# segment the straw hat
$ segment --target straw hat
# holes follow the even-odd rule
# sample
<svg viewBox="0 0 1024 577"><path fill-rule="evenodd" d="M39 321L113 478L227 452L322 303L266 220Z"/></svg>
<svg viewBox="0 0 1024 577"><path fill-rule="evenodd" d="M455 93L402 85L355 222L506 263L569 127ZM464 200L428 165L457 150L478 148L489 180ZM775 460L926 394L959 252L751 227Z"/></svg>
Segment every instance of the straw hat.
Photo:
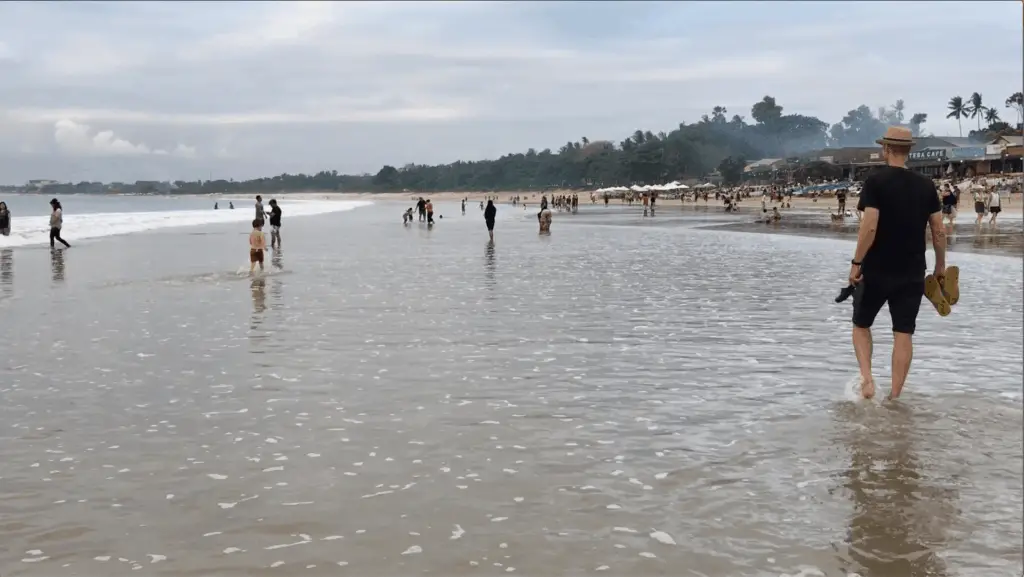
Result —
<svg viewBox="0 0 1024 577"><path fill-rule="evenodd" d="M875 142L881 145L889 145L911 147L915 144L911 131L907 128L896 126L889 126L884 136Z"/></svg>

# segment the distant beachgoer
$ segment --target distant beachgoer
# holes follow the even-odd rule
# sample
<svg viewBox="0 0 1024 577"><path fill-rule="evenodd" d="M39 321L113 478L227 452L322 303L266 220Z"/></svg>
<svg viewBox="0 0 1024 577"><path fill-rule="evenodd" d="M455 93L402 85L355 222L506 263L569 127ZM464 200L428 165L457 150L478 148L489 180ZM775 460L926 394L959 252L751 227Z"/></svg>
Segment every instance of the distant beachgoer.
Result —
<svg viewBox="0 0 1024 577"><path fill-rule="evenodd" d="M906 163L914 141L910 130L902 127L890 127L878 143L882 145L882 154L887 166L879 168L864 182L858 206L864 212L849 274L849 284L856 285L852 319L853 323L852 340L860 372L862 397L871 399L875 392L871 361L873 345L871 327L882 306L888 303L894 336L890 400L899 397L910 369L913 349L912 340L920 307L925 291L926 250L925 231L930 228L935 257L934 278L944 290L946 265L946 240L939 198L935 185L931 180L907 169Z"/></svg>
<svg viewBox="0 0 1024 577"><path fill-rule="evenodd" d="M428 199L425 203L425 208L426 214L427 224L430 225L434 224L433 215L433 207L432 202Z"/></svg>
<svg viewBox="0 0 1024 577"><path fill-rule="evenodd" d="M490 240L493 241L494 237L493 231L495 223L496 209L492 201L489 200L484 211L484 217Z"/></svg>
<svg viewBox="0 0 1024 577"><path fill-rule="evenodd" d="M548 201L546 196L542 196L541 201L541 206L540 204L541 211L542 211L548 208Z"/></svg>
<svg viewBox="0 0 1024 577"><path fill-rule="evenodd" d="M52 212L50 218L50 232L49 236L51 249L55 247L55 240L61 242L65 247L70 248L70 244L65 241L61 236L62 222L63 224L62 213L62 206L58 200L55 198L50 201Z"/></svg>
<svg viewBox="0 0 1024 577"><path fill-rule="evenodd" d="M255 219L260 221L264 221L266 213L264 209L261 196L257 195L255 198L256 202L255 205Z"/></svg>
<svg viewBox="0 0 1024 577"><path fill-rule="evenodd" d="M550 230L552 219L552 213L550 209L545 207L538 214L539 228L540 234L550 234Z"/></svg>
<svg viewBox="0 0 1024 577"><path fill-rule="evenodd" d="M264 269L264 252L266 249L266 239L262 231L263 221L255 218L252 223L253 229L249 237L250 259L250 274L252 274L258 262L261 273Z"/></svg>
<svg viewBox="0 0 1024 577"><path fill-rule="evenodd" d="M419 218L421 222L426 220L426 201L421 197L419 197L416 206L417 211Z"/></svg>
<svg viewBox="0 0 1024 577"><path fill-rule="evenodd" d="M269 222L271 229L271 248L275 247L280 248L281 244L281 238L280 233L282 212L281 209L277 203L276 199L272 199L268 202L271 207Z"/></svg>
<svg viewBox="0 0 1024 577"><path fill-rule="evenodd" d="M233 206L233 202L230 202L229 200L229 209L234 209L235 207Z"/></svg>
<svg viewBox="0 0 1024 577"><path fill-rule="evenodd" d="M0 235L9 236L11 224L11 214L5 202L0 202Z"/></svg>
<svg viewBox="0 0 1024 577"><path fill-rule="evenodd" d="M974 203L974 207L976 214L976 224L981 224L981 223L986 212L986 207L987 195L980 191L976 188L972 195Z"/></svg>
<svg viewBox="0 0 1024 577"><path fill-rule="evenodd" d="M413 212L414 208L410 207L403 214L403 225L408 225L412 223L415 218Z"/></svg>
<svg viewBox="0 0 1024 577"><path fill-rule="evenodd" d="M462 215L465 215L466 211L466 201L464 198L461 203L461 209Z"/></svg>
<svg viewBox="0 0 1024 577"><path fill-rule="evenodd" d="M781 219L781 215L778 209L778 207L773 207L772 210L771 220L774 222L779 222Z"/></svg>
<svg viewBox="0 0 1024 577"><path fill-rule="evenodd" d="M942 197L942 206L941 211L951 226L953 226L956 214L955 208L957 203L957 198L955 192L947 186Z"/></svg>
<svg viewBox="0 0 1024 577"><path fill-rule="evenodd" d="M1001 201L1000 194L996 189L992 189L988 195L988 206L990 215L990 219L989 223L993 225L996 224L996 219L1001 210Z"/></svg>
<svg viewBox="0 0 1024 577"><path fill-rule="evenodd" d="M219 209L219 205L216 201L215 203L214 210L218 210Z"/></svg>
<svg viewBox="0 0 1024 577"><path fill-rule="evenodd" d="M838 202L839 208L839 212L845 214L846 210L847 193L846 189L839 189L836 196Z"/></svg>

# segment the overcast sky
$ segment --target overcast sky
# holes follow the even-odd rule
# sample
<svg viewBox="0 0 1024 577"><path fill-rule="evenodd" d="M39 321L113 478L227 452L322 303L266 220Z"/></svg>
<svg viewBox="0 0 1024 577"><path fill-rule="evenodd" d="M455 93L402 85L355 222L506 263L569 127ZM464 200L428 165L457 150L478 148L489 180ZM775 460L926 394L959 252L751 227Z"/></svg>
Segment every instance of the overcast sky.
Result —
<svg viewBox="0 0 1024 577"><path fill-rule="evenodd" d="M904 98L908 113L928 112L927 131L957 135L957 121L944 119L948 98L977 91L1009 121L1017 121L1002 102L1022 85L1021 3L1017 2L727 3L388 2L178 3L122 2L0 2L0 183L21 183L28 179L99 180L242 178L324 170L374 173L382 166L492 158L508 152L552 148L582 137L619 141L635 129L670 130L682 121L695 122L716 104L749 118L751 105L766 94L774 95L786 111L814 115L832 124L860 103L874 108Z"/></svg>

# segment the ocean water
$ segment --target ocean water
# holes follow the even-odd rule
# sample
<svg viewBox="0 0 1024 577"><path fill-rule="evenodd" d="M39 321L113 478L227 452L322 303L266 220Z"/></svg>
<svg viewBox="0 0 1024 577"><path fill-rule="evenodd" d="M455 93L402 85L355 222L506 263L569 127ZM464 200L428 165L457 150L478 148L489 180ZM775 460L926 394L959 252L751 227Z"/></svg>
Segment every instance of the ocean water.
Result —
<svg viewBox="0 0 1024 577"><path fill-rule="evenodd" d="M254 201L235 200L235 210L229 209L229 200L197 197L156 197L71 195L61 198L64 228L61 235L69 242L85 239L95 239L167 228L176 228L228 223L250 223L255 216ZM13 218L10 236L0 236L0 248L49 244L49 197L34 195L12 195L2 200L7 203ZM369 204L365 201L322 201L282 199L279 203L283 213L290 218L345 211ZM221 205L218 210L212 209L216 201Z"/></svg>
<svg viewBox="0 0 1024 577"><path fill-rule="evenodd" d="M1022 562L1022 275L1019 258L953 253L950 262L961 267L962 300L947 319L922 309L914 364L902 403L850 402L847 392L856 370L849 343L849 306L832 303L847 270L850 241L708 229L709 216L686 212L669 227L624 211L587 207L577 216L556 214L551 236L539 236L533 212L500 205L495 244L489 244L479 210L438 203L438 225L402 227L400 203L381 202L283 221L284 250L268 254L266 275L237 274L247 259L246 222L214 222L95 238L62 252L32 245L0 250L0 315L8 337L0 348L0 569L10 575L447 575L962 576L1019 576ZM875 374L884 393L891 340L884 311L876 325Z"/></svg>

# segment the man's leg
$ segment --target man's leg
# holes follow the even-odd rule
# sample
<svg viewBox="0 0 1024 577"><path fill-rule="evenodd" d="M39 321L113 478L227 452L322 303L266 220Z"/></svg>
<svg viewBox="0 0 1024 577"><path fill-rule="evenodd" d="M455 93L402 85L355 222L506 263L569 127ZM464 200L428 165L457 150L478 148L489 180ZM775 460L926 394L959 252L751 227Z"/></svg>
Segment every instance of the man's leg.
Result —
<svg viewBox="0 0 1024 577"><path fill-rule="evenodd" d="M870 328L863 328L855 325L853 328L853 337L852 337L854 349L859 368L861 380L861 393L864 398L872 398L875 393L875 389L872 374L872 364L873 342Z"/></svg>
<svg viewBox="0 0 1024 577"><path fill-rule="evenodd" d="M924 280L915 280L902 284L889 298L889 307L893 325L894 339L892 358L891 392L888 398L895 399L899 397L908 376L913 356L912 336L916 328L916 321L924 294Z"/></svg>
<svg viewBox="0 0 1024 577"><path fill-rule="evenodd" d="M870 330L876 316L886 301L885 283L879 279L871 281L865 277L858 285L854 293L853 314L853 330L852 337L855 354L859 368L861 380L861 393L864 398L873 398L875 390L872 374L872 362L873 344L872 335Z"/></svg>
<svg viewBox="0 0 1024 577"><path fill-rule="evenodd" d="M892 356L892 379L890 399L895 399L899 397L909 372L912 359L912 334L894 332L894 340Z"/></svg>

